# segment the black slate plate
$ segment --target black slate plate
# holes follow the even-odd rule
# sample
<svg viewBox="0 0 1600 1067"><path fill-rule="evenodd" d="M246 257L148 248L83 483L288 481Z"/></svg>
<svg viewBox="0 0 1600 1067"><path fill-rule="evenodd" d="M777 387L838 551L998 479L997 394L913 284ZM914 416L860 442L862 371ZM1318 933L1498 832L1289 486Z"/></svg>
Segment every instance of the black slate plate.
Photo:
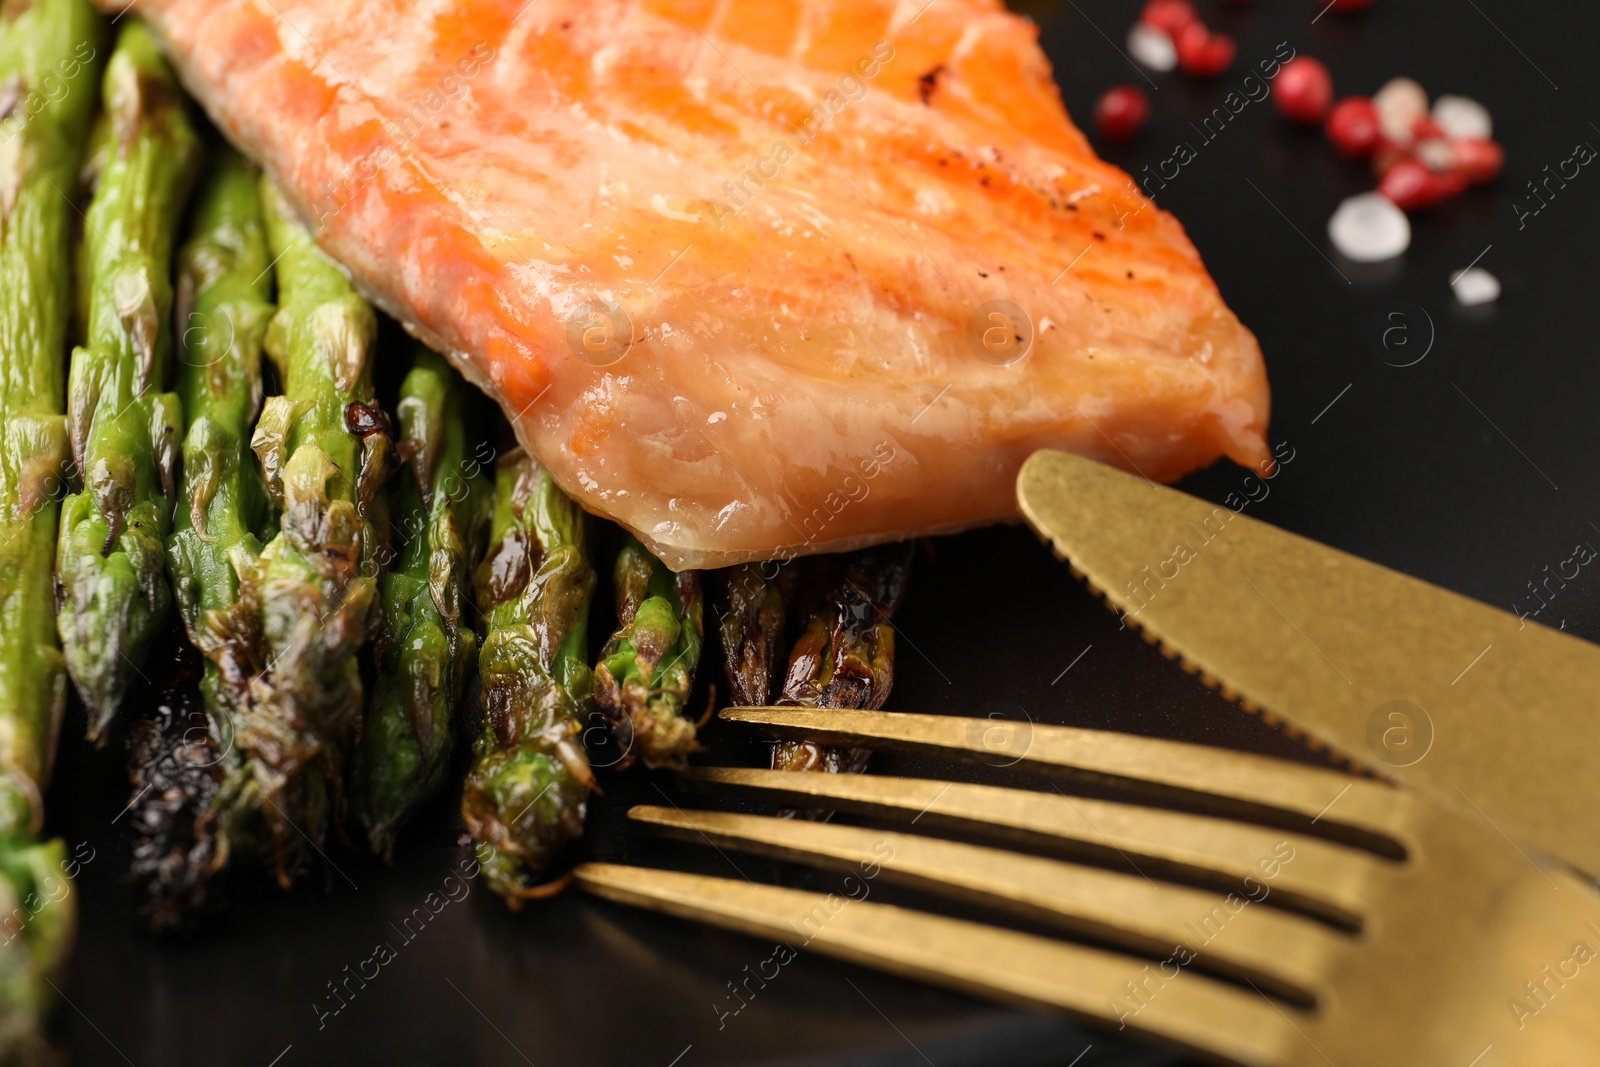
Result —
<svg viewBox="0 0 1600 1067"><path fill-rule="evenodd" d="M1600 475L1591 415L1600 380L1590 341L1600 177L1583 171L1520 224L1513 201L1536 207L1524 185L1600 137L1593 123L1600 15L1591 5L1377 1L1362 17L1318 16L1320 1L1281 0L1238 9L1200 0L1203 15L1239 38L1239 62L1214 84L1155 74L1155 119L1141 139L1106 155L1136 174L1188 141L1197 154L1159 196L1186 224L1231 305L1263 342L1276 397L1272 437L1296 451L1253 515L1502 607L1534 608L1526 587L1585 540L1600 544ZM466 856L449 803L437 804L408 835L392 870L335 843L325 881L288 895L246 883L231 887L227 911L191 939L157 943L139 930L119 874L125 856L121 754L67 742L50 798L51 832L96 849L78 884L83 929L58 1028L79 1065L378 1063L697 1066L703 1064L1177 1064L1180 1058L1054 1018L994 1006L803 954L736 1016L727 986L772 953L767 943L601 903L574 892L513 917L476 882L408 942L394 929ZM901 622L902 652L893 708L944 712L1024 712L1037 721L1108 727L1297 755L1297 746L1202 688L1117 624L1024 529L999 529L939 540L919 560ZM1266 103L1251 104L1209 141L1192 127L1283 41L1330 64L1340 93L1370 93L1392 74L1412 74L1431 91L1473 95L1493 109L1509 161L1501 181L1415 221L1414 247L1400 264L1367 269L1328 260L1324 226L1338 199L1372 186L1363 169L1338 161L1319 136L1285 126ZM1031 4L1071 113L1084 119L1106 85L1145 80L1117 51L1139 5L1129 0ZM732 869L709 849L655 850L624 824L627 805L679 796L668 778L611 775L591 815L588 854ZM1585 571L1550 601L1540 620L1600 638L1600 578ZM1498 306L1468 312L1454 305L1448 275L1480 257L1506 286ZM397 955L337 1016L327 988L383 941ZM1371 328L1399 300L1409 301L1409 355L1432 347L1416 366L1370 343ZM1188 480L1185 488L1218 501L1243 487L1246 472L1225 465ZM751 875L822 881L735 857ZM724 756L747 759L748 745L723 738Z"/></svg>

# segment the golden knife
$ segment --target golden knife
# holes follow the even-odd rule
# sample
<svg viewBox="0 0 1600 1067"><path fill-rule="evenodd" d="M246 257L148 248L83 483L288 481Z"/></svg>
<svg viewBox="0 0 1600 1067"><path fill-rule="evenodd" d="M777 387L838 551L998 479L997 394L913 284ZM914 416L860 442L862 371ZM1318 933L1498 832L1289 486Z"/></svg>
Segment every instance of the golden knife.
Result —
<svg viewBox="0 0 1600 1067"><path fill-rule="evenodd" d="M1258 521L1221 506L1068 453L1041 450L1027 461L1018 477L1018 497L1024 517L1130 626L1143 631L1230 698L1299 727L1358 763L1491 824L1508 840L1531 843L1594 877L1600 867L1600 647Z"/></svg>

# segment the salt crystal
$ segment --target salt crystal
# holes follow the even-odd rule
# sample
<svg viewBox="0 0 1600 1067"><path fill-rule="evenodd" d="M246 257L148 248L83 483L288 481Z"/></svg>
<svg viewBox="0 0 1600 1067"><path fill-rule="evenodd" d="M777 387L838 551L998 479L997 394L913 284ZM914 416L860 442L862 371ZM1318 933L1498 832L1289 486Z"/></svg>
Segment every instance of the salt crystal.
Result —
<svg viewBox="0 0 1600 1067"><path fill-rule="evenodd" d="M1498 299L1501 291L1501 284L1494 275L1481 268L1473 267L1454 275L1451 283L1458 301L1465 306L1474 306L1492 302Z"/></svg>
<svg viewBox="0 0 1600 1067"><path fill-rule="evenodd" d="M1415 150L1416 158L1436 173L1442 173L1450 170L1454 164L1455 153L1448 141L1438 138L1429 138L1418 143Z"/></svg>
<svg viewBox="0 0 1600 1067"><path fill-rule="evenodd" d="M1433 104L1432 117L1446 137L1453 139L1470 138L1488 140L1492 137L1493 128L1491 115L1483 105L1469 98L1453 95L1443 95Z"/></svg>
<svg viewBox="0 0 1600 1067"><path fill-rule="evenodd" d="M1164 32L1139 21L1130 29L1127 40L1128 52L1133 59L1148 68L1160 72L1172 71L1177 65L1177 56L1174 44L1170 36Z"/></svg>
<svg viewBox="0 0 1600 1067"><path fill-rule="evenodd" d="M1398 256L1408 248L1411 235L1409 223L1404 213L1387 198L1377 193L1367 193L1351 197L1342 202L1331 217L1328 226L1328 233L1335 249L1349 259L1358 262L1377 262Z"/></svg>
<svg viewBox="0 0 1600 1067"><path fill-rule="evenodd" d="M1414 80L1400 76L1385 84L1371 99L1378 115L1381 132L1388 140L1402 144L1408 143L1414 138L1413 129L1415 121L1428 115L1428 98L1425 90Z"/></svg>

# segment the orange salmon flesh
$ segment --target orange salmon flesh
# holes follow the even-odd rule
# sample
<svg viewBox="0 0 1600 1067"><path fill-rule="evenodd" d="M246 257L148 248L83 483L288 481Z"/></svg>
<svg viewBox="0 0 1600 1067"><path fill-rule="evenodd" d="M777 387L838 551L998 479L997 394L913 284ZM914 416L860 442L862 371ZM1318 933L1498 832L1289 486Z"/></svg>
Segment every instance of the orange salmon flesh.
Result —
<svg viewBox="0 0 1600 1067"><path fill-rule="evenodd" d="M826 551L1013 519L1015 472L1034 449L1058 446L1167 481L1225 455L1247 465L1265 462L1269 393L1259 345L1225 305L1180 224L1096 155L1065 112L1032 23L987 0L457 0L136 0L131 11L156 29L185 82L222 130L281 184L325 248L372 299L499 401L523 444L584 507L628 527L676 570Z"/></svg>

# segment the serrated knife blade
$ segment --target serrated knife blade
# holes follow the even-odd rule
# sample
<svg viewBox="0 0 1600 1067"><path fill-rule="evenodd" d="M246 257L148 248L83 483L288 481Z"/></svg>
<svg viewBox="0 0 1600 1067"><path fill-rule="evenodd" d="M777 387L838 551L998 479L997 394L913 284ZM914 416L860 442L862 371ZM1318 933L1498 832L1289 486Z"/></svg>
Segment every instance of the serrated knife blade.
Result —
<svg viewBox="0 0 1600 1067"><path fill-rule="evenodd" d="M1484 818L1512 842L1531 844L1595 877L1600 867L1600 647L1202 500L1075 455L1043 450L1027 460L1018 477L1019 507L1029 523L1131 626L1142 629L1229 694L1293 724L1354 760L1466 814Z"/></svg>

